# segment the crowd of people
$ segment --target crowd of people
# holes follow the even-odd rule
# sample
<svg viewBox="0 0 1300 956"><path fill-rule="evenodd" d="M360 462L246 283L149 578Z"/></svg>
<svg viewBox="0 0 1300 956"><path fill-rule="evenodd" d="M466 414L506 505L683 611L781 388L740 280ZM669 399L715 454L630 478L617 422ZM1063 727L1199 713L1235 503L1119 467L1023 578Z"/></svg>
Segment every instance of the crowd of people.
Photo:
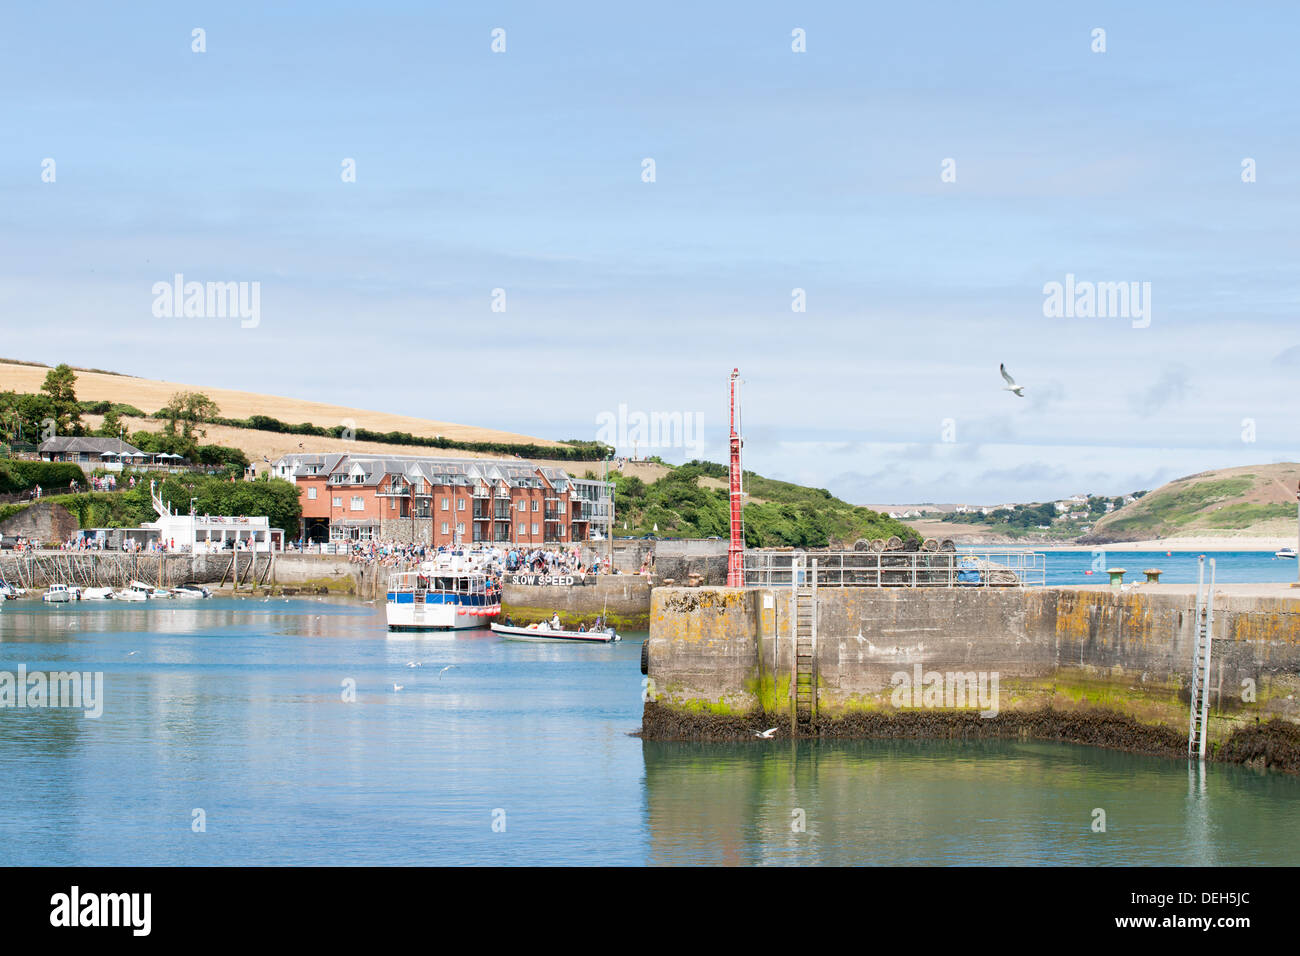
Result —
<svg viewBox="0 0 1300 956"><path fill-rule="evenodd" d="M398 542L384 542L369 541L365 542L353 542L348 549L348 558L351 563L407 568L432 559L433 549L426 545L406 544Z"/></svg>
<svg viewBox="0 0 1300 956"><path fill-rule="evenodd" d="M118 479L116 475L109 473L102 475L92 475L89 479L91 490L98 492L113 492L118 490ZM28 491L24 493L24 497L29 500L38 500L46 494L45 490L40 484L36 484ZM67 491L71 494L77 493L82 489L80 483L74 479L69 482ZM134 476L128 476L127 488L132 489L136 488L136 480Z"/></svg>
<svg viewBox="0 0 1300 956"><path fill-rule="evenodd" d="M166 544L154 538L143 544L134 537L126 537L122 540L120 548L111 548L107 538L99 535L80 535L68 539L60 544L59 550L71 552L99 552L109 550L118 550L123 553L165 553L170 550ZM32 544L31 549L36 549Z"/></svg>
<svg viewBox="0 0 1300 956"><path fill-rule="evenodd" d="M461 546L486 553L490 563L505 573L535 573L555 575L591 575L624 573L611 564L610 558L594 552L584 555L584 549L578 546L568 547L527 548L507 546L486 546L477 544ZM424 544L372 540L351 542L346 548L348 562L409 570L451 549L446 544L437 548ZM289 550L307 550L301 544L289 544ZM648 567L642 567L642 573L648 573Z"/></svg>

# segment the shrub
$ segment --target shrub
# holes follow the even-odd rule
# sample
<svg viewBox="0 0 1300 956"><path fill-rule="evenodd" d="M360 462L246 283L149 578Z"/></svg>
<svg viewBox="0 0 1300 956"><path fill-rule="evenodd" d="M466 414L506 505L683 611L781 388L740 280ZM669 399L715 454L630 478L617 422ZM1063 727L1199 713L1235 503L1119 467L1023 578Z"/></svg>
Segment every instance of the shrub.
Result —
<svg viewBox="0 0 1300 956"><path fill-rule="evenodd" d="M52 491L66 489L71 481L76 481L80 484L86 484L86 476L81 467L74 463L56 462L41 462L8 460L0 462L0 493L10 494L22 492L34 488L37 484Z"/></svg>

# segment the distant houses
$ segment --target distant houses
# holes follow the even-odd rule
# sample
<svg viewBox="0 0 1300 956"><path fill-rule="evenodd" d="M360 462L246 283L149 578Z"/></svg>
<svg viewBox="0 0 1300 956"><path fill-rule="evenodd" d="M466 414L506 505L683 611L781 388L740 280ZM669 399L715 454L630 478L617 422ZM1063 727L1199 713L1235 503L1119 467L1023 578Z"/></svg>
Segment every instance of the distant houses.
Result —
<svg viewBox="0 0 1300 956"><path fill-rule="evenodd" d="M168 469L189 464L186 458L174 454L145 452L117 438L89 437L53 437L41 443L37 449L42 461L68 462L109 471L120 471L124 468L142 469Z"/></svg>

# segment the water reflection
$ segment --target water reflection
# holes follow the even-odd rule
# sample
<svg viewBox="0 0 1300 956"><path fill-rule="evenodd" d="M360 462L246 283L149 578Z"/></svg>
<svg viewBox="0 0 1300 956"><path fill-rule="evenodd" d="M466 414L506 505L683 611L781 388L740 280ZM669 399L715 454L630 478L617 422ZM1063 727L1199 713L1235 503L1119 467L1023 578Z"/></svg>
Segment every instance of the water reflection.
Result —
<svg viewBox="0 0 1300 956"><path fill-rule="evenodd" d="M644 743L646 808L651 863L883 865L1177 864L1295 864L1300 852L1276 836L1300 825L1300 787L1294 779L1217 766L1194 771L1190 797L1182 763L1068 745L1001 741L959 742L784 742L775 746L759 740L750 745ZM1105 810L1106 831L1095 832L1092 825L1096 808ZM795 812L802 810L807 829L799 833Z"/></svg>

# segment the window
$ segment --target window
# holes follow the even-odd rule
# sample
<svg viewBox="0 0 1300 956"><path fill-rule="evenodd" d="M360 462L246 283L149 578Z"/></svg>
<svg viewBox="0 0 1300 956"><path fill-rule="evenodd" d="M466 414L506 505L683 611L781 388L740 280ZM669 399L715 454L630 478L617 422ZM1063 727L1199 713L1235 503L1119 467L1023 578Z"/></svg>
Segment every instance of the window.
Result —
<svg viewBox="0 0 1300 956"><path fill-rule="evenodd" d="M526 525L523 523L518 523L518 534L520 538L526 536Z"/></svg>
<svg viewBox="0 0 1300 956"><path fill-rule="evenodd" d="M462 498L457 498L457 511L464 511L466 507L466 499Z"/></svg>
<svg viewBox="0 0 1300 956"><path fill-rule="evenodd" d="M566 504L562 499L558 506L558 514L566 514Z"/></svg>
<svg viewBox="0 0 1300 956"><path fill-rule="evenodd" d="M450 502L448 498L445 497L441 499L441 510L446 511L450 510Z"/></svg>
<svg viewBox="0 0 1300 956"><path fill-rule="evenodd" d="M538 534L538 526L535 522L531 526L531 532L534 536Z"/></svg>
<svg viewBox="0 0 1300 956"><path fill-rule="evenodd" d="M535 512L539 511L539 503L535 498L532 502L532 511Z"/></svg>
<svg viewBox="0 0 1300 956"><path fill-rule="evenodd" d="M364 511L364 499L360 496L353 496L351 499L351 511Z"/></svg>
<svg viewBox="0 0 1300 956"><path fill-rule="evenodd" d="M525 512L527 509L527 502L523 500L519 500L518 510L521 512Z"/></svg>
<svg viewBox="0 0 1300 956"><path fill-rule="evenodd" d="M342 507L342 496L334 496L332 499L332 503L333 507Z"/></svg>
<svg viewBox="0 0 1300 956"><path fill-rule="evenodd" d="M463 522L456 525L456 534L464 534L465 526Z"/></svg>
<svg viewBox="0 0 1300 956"><path fill-rule="evenodd" d="M448 534L449 526L447 522L442 522L441 525L441 530L440 528L442 534Z"/></svg>
<svg viewBox="0 0 1300 956"><path fill-rule="evenodd" d="M317 500L317 495L318 489L314 487L309 487L307 490L307 498L310 500Z"/></svg>

